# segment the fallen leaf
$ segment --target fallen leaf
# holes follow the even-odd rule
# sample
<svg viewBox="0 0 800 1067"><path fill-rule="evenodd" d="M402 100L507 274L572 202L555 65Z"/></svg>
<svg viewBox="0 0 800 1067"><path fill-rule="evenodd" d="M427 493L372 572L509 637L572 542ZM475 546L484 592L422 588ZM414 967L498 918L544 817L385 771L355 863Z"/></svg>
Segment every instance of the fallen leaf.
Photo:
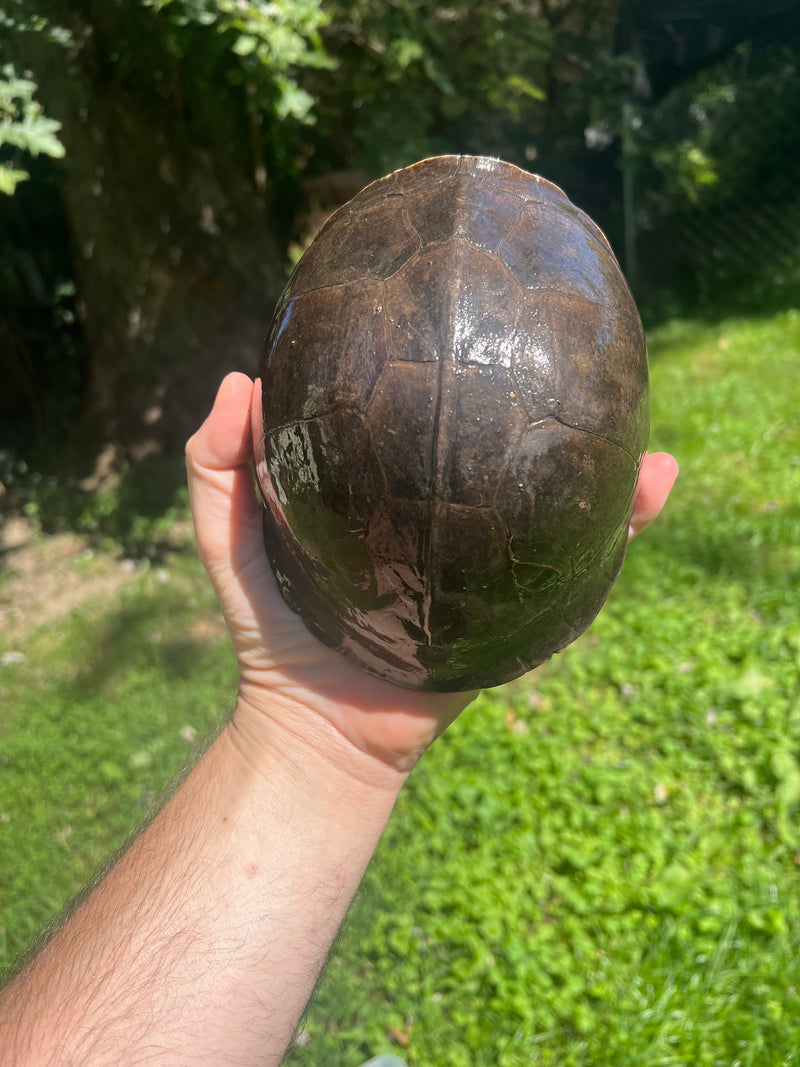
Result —
<svg viewBox="0 0 800 1067"><path fill-rule="evenodd" d="M390 1025L387 1029L387 1033L390 1039L394 1041L399 1045L404 1048L408 1046L410 1042L410 1036L400 1028Z"/></svg>

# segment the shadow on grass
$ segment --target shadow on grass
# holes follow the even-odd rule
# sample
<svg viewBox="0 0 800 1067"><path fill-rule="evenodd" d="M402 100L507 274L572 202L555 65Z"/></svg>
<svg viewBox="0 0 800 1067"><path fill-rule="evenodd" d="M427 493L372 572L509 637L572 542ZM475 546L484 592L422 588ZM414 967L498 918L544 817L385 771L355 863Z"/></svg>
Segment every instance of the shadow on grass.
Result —
<svg viewBox="0 0 800 1067"><path fill-rule="evenodd" d="M233 662L223 621L218 611L194 604L185 591L160 589L142 593L99 620L83 620L78 624L82 629L82 642L90 646L88 654L67 688L71 697L79 700L114 691L120 683L135 684L138 677L145 686L155 673L167 683L189 683L199 674L207 670L212 660L223 669L228 661Z"/></svg>
<svg viewBox="0 0 800 1067"><path fill-rule="evenodd" d="M189 518L188 495L183 454L169 457L148 457L134 464L124 464L97 488L90 476L83 476L80 471L60 469L55 464L49 473L24 472L7 480L2 509L3 516L21 515L36 523L44 534L71 532L85 537L89 546L113 543L126 557L158 561L169 551L175 551L168 536L175 523ZM0 551L0 571L4 565L4 554Z"/></svg>

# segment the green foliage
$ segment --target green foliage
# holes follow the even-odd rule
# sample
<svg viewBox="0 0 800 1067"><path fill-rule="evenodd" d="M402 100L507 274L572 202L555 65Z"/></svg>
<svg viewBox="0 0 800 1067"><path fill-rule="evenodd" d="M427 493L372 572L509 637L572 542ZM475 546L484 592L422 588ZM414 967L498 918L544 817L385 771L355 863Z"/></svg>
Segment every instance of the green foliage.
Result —
<svg viewBox="0 0 800 1067"><path fill-rule="evenodd" d="M188 521L188 494L185 482L185 463L182 455L165 458L153 456L132 464L126 461L119 463L105 485L97 489L91 482L83 487L65 473L42 475L37 471L31 471L11 453L0 453L0 474L11 508L22 514L42 532L48 534L70 530L82 535L92 544L131 558L159 558L170 546L170 534L176 523Z"/></svg>
<svg viewBox="0 0 800 1067"><path fill-rule="evenodd" d="M338 92L333 98L324 93L319 79L312 79L319 97L320 121L330 143L318 149L325 159L335 152L333 163L359 166L376 174L440 151L469 151L521 159L532 143L542 151L554 62L569 70L569 78L582 78L581 47L583 7L571 14L578 25L569 30L562 25L567 5L556 3L534 11L511 0L488 5L457 0L441 8L414 0L330 0L327 6L332 18L323 35L328 48L339 60ZM609 11L594 9L595 29L602 33L614 25Z"/></svg>
<svg viewBox="0 0 800 1067"><path fill-rule="evenodd" d="M353 1067L404 1038L403 1058L413 1067L552 1067L800 1064L798 957L800 950L800 631L795 600L800 578L797 351L800 346L800 312L785 311L717 323L673 322L651 337L654 447L675 451L683 471L665 516L632 545L621 579L592 630L580 641L528 679L484 694L420 762L399 803L289 1062L300 1067ZM209 588L195 560L175 558L162 569L150 567L115 604L73 616L57 633L44 628L23 646L26 659L0 668L0 864L0 919L6 930L6 963L140 817L189 751L180 730L190 724L201 734L234 699L235 672ZM0 652L15 647L4 633Z"/></svg>
<svg viewBox="0 0 800 1067"><path fill-rule="evenodd" d="M668 285L691 298L714 291L713 281L748 280L757 261L771 277L797 255L796 233L799 144L795 115L800 104L797 38L766 47L755 38L711 66L685 61L679 44L648 45L643 60L621 51L620 0L573 0L425 3L419 0L99 0L0 0L4 47L33 77L17 77L28 102L14 96L15 121L0 121L2 188L9 192L29 169L17 156L59 150L53 114L61 118L68 157L63 167L34 166L36 196L14 198L18 216L0 253L0 299L9 304L14 356L14 417L31 440L61 402L59 383L39 355L48 347L74 383L81 402L111 363L98 339L117 331L121 365L130 366L127 341L145 366L164 330L127 337L125 324L141 313L141 285L148 296L185 271L193 292L188 263L204 258L203 243L209 237L235 274L238 250L224 246L235 226L237 212L221 210L226 189L237 206L249 203L280 251L298 236L298 207L327 209L350 183L332 182L329 200L304 205L304 179L360 170L367 179L439 151L496 154L553 178L608 231L614 245L634 264L638 250L642 285ZM98 234L116 230L119 200L129 221L111 259L131 285L115 284L111 303L88 280L91 254L110 258ZM664 49L675 60L673 90L652 104L637 92L637 77L664 60ZM64 283L76 285L76 319L67 329L56 315L42 315L40 292ZM52 254L53 215L61 212L57 265ZM165 298L151 306L167 318L181 302ZM144 236L158 217L155 254ZM697 18L706 29L716 15L707 11ZM162 270L155 265L163 254L175 261ZM37 242L35 270L30 269L31 244ZM192 224L198 213L205 220L197 235ZM641 4L632 21L649 17ZM106 263L98 278L115 274Z"/></svg>
<svg viewBox="0 0 800 1067"><path fill-rule="evenodd" d="M64 146L56 135L61 123L47 117L35 98L36 84L30 76L19 76L12 64L6 64L0 71L0 158L9 154L3 151L7 146L35 157L42 154L55 158L64 157ZM19 183L29 177L28 172L11 163L0 162L0 193L11 195Z"/></svg>
<svg viewBox="0 0 800 1067"><path fill-rule="evenodd" d="M696 204L701 198L704 187L716 184L719 180L719 171L705 150L687 138L674 145L660 145L653 152L653 160L656 166L668 175L675 192L683 196L691 203Z"/></svg>
<svg viewBox="0 0 800 1067"><path fill-rule="evenodd" d="M686 198L694 202L770 196L776 188L786 192L797 169L800 141L793 121L800 101L800 42L781 43L766 51L752 56L750 46L742 45L723 61L705 69L672 92L643 122L638 146L641 154L650 159L662 176L661 198Z"/></svg>
<svg viewBox="0 0 800 1067"><path fill-rule="evenodd" d="M637 104L626 143L636 173L636 218L647 275L663 284L666 264L673 264L672 285L680 272L691 298L699 293L715 301L734 287L749 287L758 276L774 276L800 266L795 220L800 212L800 137L795 119L800 103L800 40L796 34L760 50L747 41L722 59L683 80L655 104Z"/></svg>
<svg viewBox="0 0 800 1067"><path fill-rule="evenodd" d="M306 67L332 69L336 64L323 48L320 32L329 19L316 0L294 0L289 4L278 4L261 0L141 0L142 4L162 14L176 27L197 25L219 34L225 45L238 60L233 76L234 82L246 84L248 89L248 107L253 113L266 109L278 120L291 118L303 123L314 121L314 99L298 82L294 73Z"/></svg>
<svg viewBox="0 0 800 1067"><path fill-rule="evenodd" d="M252 140L250 148L272 165L276 155L282 156L284 168L303 139L300 129L315 122L315 99L302 84L304 70L332 70L337 63L324 47L321 32L331 17L316 0L299 0L278 4L260 0L124 0L73 7L43 0L6 0L6 8L0 11L0 24L9 30L12 43L35 33L60 46L72 40L74 57L98 48L97 61L90 65L100 82L112 69L121 82L129 81L138 99L156 111L167 104L181 111L195 139L209 134L226 144ZM242 114L249 120L236 130L215 125L219 93L234 92ZM270 132L264 139L259 128L263 124ZM265 162L261 158L254 160L257 170ZM40 77L48 79L45 62Z"/></svg>

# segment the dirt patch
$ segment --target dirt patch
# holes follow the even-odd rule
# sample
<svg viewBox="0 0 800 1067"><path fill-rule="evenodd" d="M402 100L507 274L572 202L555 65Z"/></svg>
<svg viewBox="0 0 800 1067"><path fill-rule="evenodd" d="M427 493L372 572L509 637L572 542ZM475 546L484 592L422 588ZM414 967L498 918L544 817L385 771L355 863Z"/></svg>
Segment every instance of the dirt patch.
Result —
<svg viewBox="0 0 800 1067"><path fill-rule="evenodd" d="M59 620L90 600L111 596L140 572L137 563L94 548L85 537L72 533L44 535L22 517L8 517L0 528L0 629L6 642L18 648L30 633L42 624ZM185 540L188 530L175 530L175 541Z"/></svg>

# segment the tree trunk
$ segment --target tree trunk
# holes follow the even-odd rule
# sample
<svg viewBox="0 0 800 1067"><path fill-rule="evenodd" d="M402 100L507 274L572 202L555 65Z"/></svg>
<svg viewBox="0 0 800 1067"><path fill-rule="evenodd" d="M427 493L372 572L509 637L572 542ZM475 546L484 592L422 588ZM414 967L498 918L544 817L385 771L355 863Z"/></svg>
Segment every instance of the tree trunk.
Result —
<svg viewBox="0 0 800 1067"><path fill-rule="evenodd" d="M63 123L61 135L65 148L63 197L71 232L78 303L88 354L87 421L100 439L113 442L121 455L135 458L179 448L209 409L218 380L231 369L255 370L273 305L283 283L283 252L267 199L254 180L255 162L250 156L243 93L234 93L211 64L207 79L188 101L183 97L186 65L198 63L194 54L179 60L162 34L166 23L149 9L101 0L81 5L83 11L62 10L59 21L69 25L75 44L70 48L46 43L40 33L21 36L22 60L34 70L46 112ZM145 59L149 69L136 69Z"/></svg>

